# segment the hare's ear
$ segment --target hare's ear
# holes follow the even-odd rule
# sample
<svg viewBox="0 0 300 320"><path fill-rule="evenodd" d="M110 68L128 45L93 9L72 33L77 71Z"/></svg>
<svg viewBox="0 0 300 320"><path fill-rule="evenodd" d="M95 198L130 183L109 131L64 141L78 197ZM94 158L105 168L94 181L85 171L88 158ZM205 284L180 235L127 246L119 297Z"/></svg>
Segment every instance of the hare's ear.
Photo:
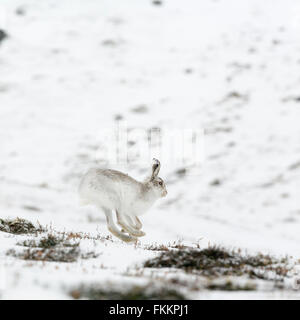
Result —
<svg viewBox="0 0 300 320"><path fill-rule="evenodd" d="M152 180L156 178L157 177L160 170L160 165L161 167L159 160L155 159L153 159L152 172L152 174L150 180Z"/></svg>

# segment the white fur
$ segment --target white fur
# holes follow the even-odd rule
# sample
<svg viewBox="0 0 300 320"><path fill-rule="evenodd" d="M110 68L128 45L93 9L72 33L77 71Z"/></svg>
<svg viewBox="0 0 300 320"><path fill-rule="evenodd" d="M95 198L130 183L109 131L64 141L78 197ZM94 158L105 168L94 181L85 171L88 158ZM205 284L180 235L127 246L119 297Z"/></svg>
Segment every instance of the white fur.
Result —
<svg viewBox="0 0 300 320"><path fill-rule="evenodd" d="M167 194L165 186L161 178L157 177L160 168L160 164L158 160L154 159L151 176L142 183L125 174L116 170L92 168L82 178L79 188L79 193L82 204L92 204L103 210L106 216L108 228L114 235L125 241L135 241L137 237L145 235L141 230L142 225L137 217L145 213L154 203L157 199ZM111 215L114 210L117 215L118 223L123 229L122 231L118 230ZM125 230L129 235L123 232Z"/></svg>

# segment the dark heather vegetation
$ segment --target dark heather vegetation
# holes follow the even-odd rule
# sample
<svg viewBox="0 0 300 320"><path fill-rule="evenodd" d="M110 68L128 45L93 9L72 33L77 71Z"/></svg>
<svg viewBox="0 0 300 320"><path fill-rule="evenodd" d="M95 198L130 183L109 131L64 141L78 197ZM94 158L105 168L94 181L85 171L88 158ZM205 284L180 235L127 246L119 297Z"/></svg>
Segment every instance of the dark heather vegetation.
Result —
<svg viewBox="0 0 300 320"><path fill-rule="evenodd" d="M79 241L75 242L72 242L65 237L64 235L60 235L48 234L48 235L39 240L32 239L30 240L26 240L17 244L19 245L27 247L36 248L45 248L45 249L54 247L58 246L67 247L78 247L80 243Z"/></svg>
<svg viewBox="0 0 300 320"><path fill-rule="evenodd" d="M75 262L80 256L80 250L77 249L79 248L56 248L54 249L27 249L21 252L17 252L16 250L12 249L7 252L7 255L11 256L25 260L46 261L55 262Z"/></svg>
<svg viewBox="0 0 300 320"><path fill-rule="evenodd" d="M20 234L27 234L34 233L36 234L40 232L44 232L45 230L42 226L38 225L39 226L34 226L30 221L23 219L17 218L12 220L8 219L0 219L0 231L19 235Z"/></svg>
<svg viewBox="0 0 300 320"><path fill-rule="evenodd" d="M1 42L8 38L8 35L6 31L2 29L0 29L0 45L1 43Z"/></svg>
<svg viewBox="0 0 300 320"><path fill-rule="evenodd" d="M8 256L12 256L20 259L27 260L35 261L62 262L76 262L79 258L84 259L95 258L99 255L93 252L82 253L78 247L73 247L69 248L63 247L55 247L48 249L43 248L39 249L30 248L23 251L19 252L13 249L9 250L7 253Z"/></svg>
<svg viewBox="0 0 300 320"><path fill-rule="evenodd" d="M278 260L268 255L259 254L255 255L244 255L237 251L231 250L231 251L221 247L214 246L204 249L189 248L187 249L163 251L158 257L145 262L144 267L151 268L172 268L183 269L187 272L193 272L207 277L230 276L242 276L246 275L252 279L270 279L270 273L272 273L274 278L281 281L288 274L289 270L286 259Z"/></svg>
<svg viewBox="0 0 300 320"><path fill-rule="evenodd" d="M230 291L251 291L256 290L256 285L252 283L240 284L232 282L234 281L228 280L223 283L211 283L207 285L206 286L205 288L209 290L213 290Z"/></svg>
<svg viewBox="0 0 300 320"><path fill-rule="evenodd" d="M60 235L48 234L48 235L39 240L32 239L17 243L17 245L27 247L29 248L20 252L12 249L7 252L7 255L15 257L20 259L27 260L39 261L60 262L76 262L79 258L84 259L95 258L99 255L93 252L83 253L82 254L79 248L79 242L72 242L66 239L64 235Z"/></svg>
<svg viewBox="0 0 300 320"><path fill-rule="evenodd" d="M70 294L74 299L78 299L83 298L93 300L185 300L186 298L184 295L177 291L178 290L162 287L156 289L154 285L150 284L145 286L132 286L131 288L122 290L112 289L102 287L92 286L82 286L77 289L71 290Z"/></svg>

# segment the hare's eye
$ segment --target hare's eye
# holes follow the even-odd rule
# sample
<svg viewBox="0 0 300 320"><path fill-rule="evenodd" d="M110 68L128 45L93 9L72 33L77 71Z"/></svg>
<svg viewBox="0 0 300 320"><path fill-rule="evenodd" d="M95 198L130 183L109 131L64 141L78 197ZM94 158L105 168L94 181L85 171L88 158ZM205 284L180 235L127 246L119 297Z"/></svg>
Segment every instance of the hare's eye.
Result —
<svg viewBox="0 0 300 320"><path fill-rule="evenodd" d="M163 184L162 180L161 182L160 180L159 185L162 186Z"/></svg>

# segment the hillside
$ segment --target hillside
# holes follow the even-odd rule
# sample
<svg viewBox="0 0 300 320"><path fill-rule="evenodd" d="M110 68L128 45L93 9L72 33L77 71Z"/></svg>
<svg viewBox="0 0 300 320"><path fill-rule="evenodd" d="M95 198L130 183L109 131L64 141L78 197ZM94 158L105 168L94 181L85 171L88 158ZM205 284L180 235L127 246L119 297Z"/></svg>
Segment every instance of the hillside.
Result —
<svg viewBox="0 0 300 320"><path fill-rule="evenodd" d="M53 299L115 297L120 287L140 286L131 297L149 290L149 297L162 296L200 298L299 298L299 291L295 289L300 258L299 243L300 204L298 192L300 185L300 112L299 5L297 0L212 1L180 0L165 1L133 0L128 3L117 1L60 1L6 0L1 2L0 38L0 271L7 284L0 286L1 298L47 298ZM204 160L199 164L186 167L178 161L170 162L162 160L161 177L165 180L169 195L158 202L145 216L141 217L146 235L136 244L127 244L111 237L106 227L104 215L95 208L79 206L77 192L80 177L89 167L109 165L142 180L148 172L151 164L132 160L127 163L106 163L104 131L122 123L132 130L136 128L159 128L167 132L173 128L204 130ZM222 251L212 258L218 266L220 256L225 255L225 273L202 274L207 267L187 269L170 264L165 267L145 267L145 263L165 253L178 254L188 261L196 254L196 260L209 258L211 247ZM252 271L266 276L254 276L244 269L232 273L226 259L245 259L249 256L259 261ZM9 228L16 218L30 220L20 232ZM107 287L112 290L103 294L102 287ZM99 286L90 290L92 282Z"/></svg>

